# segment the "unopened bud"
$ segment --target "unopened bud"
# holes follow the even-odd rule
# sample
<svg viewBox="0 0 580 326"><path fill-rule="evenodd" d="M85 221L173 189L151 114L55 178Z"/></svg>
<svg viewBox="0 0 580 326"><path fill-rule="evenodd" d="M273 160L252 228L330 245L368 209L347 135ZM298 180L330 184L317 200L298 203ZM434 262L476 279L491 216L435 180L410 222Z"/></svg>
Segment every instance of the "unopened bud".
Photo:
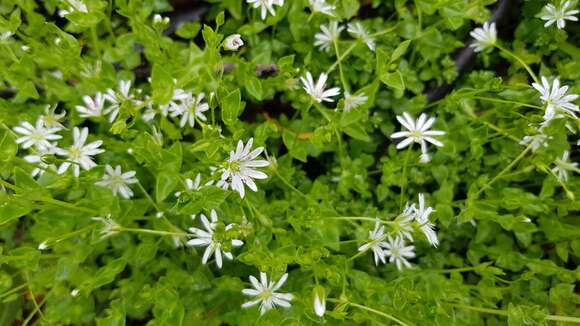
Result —
<svg viewBox="0 0 580 326"><path fill-rule="evenodd" d="M240 47L244 45L244 43L242 39L240 34L233 34L229 36L224 40L224 48L227 50L233 51L237 51Z"/></svg>

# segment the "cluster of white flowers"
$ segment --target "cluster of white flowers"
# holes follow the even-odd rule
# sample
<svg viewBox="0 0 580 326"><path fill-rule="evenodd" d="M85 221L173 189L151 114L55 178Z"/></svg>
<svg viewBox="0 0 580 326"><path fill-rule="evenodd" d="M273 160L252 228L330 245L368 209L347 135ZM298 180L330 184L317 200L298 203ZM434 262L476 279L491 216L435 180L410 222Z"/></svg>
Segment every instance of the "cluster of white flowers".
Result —
<svg viewBox="0 0 580 326"><path fill-rule="evenodd" d="M434 229L435 225L429 221L429 216L435 210L431 207L426 207L424 195L419 193L419 203L418 207L414 204L407 204L403 212L395 219L391 225L393 229L394 236L385 233L385 227L379 219L376 220L374 229L369 232L369 241L357 248L361 252L372 250L376 266L381 262L386 265L386 259L395 264L400 271L405 267L409 268L411 265L408 260L415 257L414 246L406 244L406 240L413 242L412 234L416 228L422 232L430 244L436 247L440 244Z"/></svg>
<svg viewBox="0 0 580 326"><path fill-rule="evenodd" d="M62 148L58 147L58 143L53 141L61 140L62 136L56 133L64 129L60 121L65 117L66 112L56 113L55 107L47 106L44 115L39 116L34 126L25 120L18 126L14 128L15 132L21 135L16 141L24 149L31 149L32 153L24 157L26 161L38 166L32 171L32 176L40 176L48 169L55 168L54 166L47 163L43 157L57 155L66 157L56 171L61 175L73 165L73 171L75 176L79 176L81 166L85 171L97 166L92 159L92 156L105 152L100 148L102 141L98 140L85 145L88 137L88 128L79 129L78 127L73 128L73 144L67 148Z"/></svg>
<svg viewBox="0 0 580 326"><path fill-rule="evenodd" d="M335 44L340 38L340 33L344 30L344 26L340 25L337 21L333 21L326 25L320 25L321 32L315 34L315 38L314 45L318 47L321 51L330 52L334 48ZM352 22L347 24L347 30L351 35L365 43L371 51L375 51L375 41L360 22Z"/></svg>
<svg viewBox="0 0 580 326"><path fill-rule="evenodd" d="M443 146L443 143L433 137L445 135L445 131L435 130L430 130L436 120L435 118L428 118L427 114L422 113L416 121L406 112L401 116L397 116L396 118L407 131L394 132L390 137L395 139L404 138L402 141L397 144L396 148L399 149L405 148L414 142L420 144L422 153L420 159L421 164L430 162L430 156L427 150L427 142L439 147Z"/></svg>

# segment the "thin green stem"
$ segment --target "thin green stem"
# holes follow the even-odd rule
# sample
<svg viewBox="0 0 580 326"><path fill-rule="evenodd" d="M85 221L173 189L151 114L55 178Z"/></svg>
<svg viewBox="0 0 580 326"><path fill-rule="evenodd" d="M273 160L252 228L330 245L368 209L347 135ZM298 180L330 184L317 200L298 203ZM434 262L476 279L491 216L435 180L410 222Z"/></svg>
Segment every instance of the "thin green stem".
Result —
<svg viewBox="0 0 580 326"><path fill-rule="evenodd" d="M129 232L136 233L149 234L165 236L181 236L179 237L189 236L189 234L184 232L177 232L163 231L147 229L133 228L120 227L115 229L115 231L120 232Z"/></svg>
<svg viewBox="0 0 580 326"><path fill-rule="evenodd" d="M530 144L515 159L506 167L498 174L491 180L487 183L477 192L475 197L479 196L479 195L496 181L499 179L521 160L532 148L532 144Z"/></svg>
<svg viewBox="0 0 580 326"><path fill-rule="evenodd" d="M0 299L1 299L8 296L12 295L12 294L17 292L21 290L26 287L27 287L27 282L16 287L1 294L0 295Z"/></svg>
<svg viewBox="0 0 580 326"><path fill-rule="evenodd" d="M490 265L490 263L484 263L479 265L475 266L447 269L428 269L420 271L422 272L429 272L446 274L449 273L456 273L461 272L472 271L477 270Z"/></svg>
<svg viewBox="0 0 580 326"><path fill-rule="evenodd" d="M374 313L375 314L379 315L399 324L400 325L405 326L409 326L414 324L409 324L401 320L394 316L366 306L351 302L348 302L348 304L359 309Z"/></svg>
<svg viewBox="0 0 580 326"><path fill-rule="evenodd" d="M389 225L390 224L395 224L395 222L391 221L386 221L375 218L370 217L356 216L338 216L334 217L321 217L324 219L343 220L354 220L369 221L374 222L379 221L380 223Z"/></svg>
<svg viewBox="0 0 580 326"><path fill-rule="evenodd" d="M326 73L327 75L335 69L337 65L339 65L350 53L356 46L357 44L357 42L353 42L349 48L347 48L343 54L339 57L338 57L336 62L328 69Z"/></svg>
<svg viewBox="0 0 580 326"><path fill-rule="evenodd" d="M407 150L407 151L404 162L403 169L400 181L401 187L400 194L399 207L400 205L399 210L402 210L406 187L407 181L406 179L408 162L410 158L410 154L412 150L412 146L410 145Z"/></svg>
<svg viewBox="0 0 580 326"><path fill-rule="evenodd" d="M340 77L344 91L344 93L345 93L349 92L349 88L345 78L343 69L342 64L342 62L337 60L339 68L339 71ZM340 56L337 39L333 41L335 53L337 58L341 57Z"/></svg>
<svg viewBox="0 0 580 326"><path fill-rule="evenodd" d="M508 100L494 98L478 96L472 96L471 98L484 101L487 101L499 103L512 104L531 108L542 109L542 107L540 106L526 103Z"/></svg>
<svg viewBox="0 0 580 326"><path fill-rule="evenodd" d="M495 46L501 51L512 57L518 61L527 71L530 75L534 81L535 83L539 83L539 80L535 74L532 70L521 58L511 51L503 47L496 43Z"/></svg>
<svg viewBox="0 0 580 326"><path fill-rule="evenodd" d="M306 195L300 191L300 190L295 187L279 173L277 169L273 169L275 175L289 188L296 193L310 201L312 199Z"/></svg>
<svg viewBox="0 0 580 326"><path fill-rule="evenodd" d="M443 303L444 304L456 308L473 311L475 312L491 314L503 316L507 317L510 314L505 310L495 309L476 307L467 305L451 303ZM568 322L578 324L580 324L580 318L578 317L567 316L555 315L548 315L544 318L547 320L555 321Z"/></svg>

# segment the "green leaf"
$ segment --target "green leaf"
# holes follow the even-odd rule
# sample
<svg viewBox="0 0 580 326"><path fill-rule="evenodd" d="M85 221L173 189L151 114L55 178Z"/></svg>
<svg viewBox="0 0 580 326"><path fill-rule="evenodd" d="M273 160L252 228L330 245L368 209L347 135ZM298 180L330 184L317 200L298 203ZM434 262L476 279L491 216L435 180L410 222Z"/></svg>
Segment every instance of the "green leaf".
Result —
<svg viewBox="0 0 580 326"><path fill-rule="evenodd" d="M395 89L400 91L404 91L405 89L405 85L402 74L399 70L394 71L396 72L389 72L381 76L381 81L388 86Z"/></svg>
<svg viewBox="0 0 580 326"><path fill-rule="evenodd" d="M185 39L192 39L196 37L201 29L201 24L197 22L188 22L183 24L176 30L176 34L180 37L184 38Z"/></svg>
<svg viewBox="0 0 580 326"><path fill-rule="evenodd" d="M256 77L252 76L247 78L244 85L247 92L253 97L257 100L262 100L263 96L263 92L262 85L261 81Z"/></svg>
<svg viewBox="0 0 580 326"><path fill-rule="evenodd" d="M344 128L344 132L350 136L354 138L362 141L369 142L371 139L369 135L367 133L365 129L364 124L360 123L355 123L357 124L351 124Z"/></svg>
<svg viewBox="0 0 580 326"><path fill-rule="evenodd" d="M0 195L0 226L10 222L19 218L26 215L32 211L31 205L25 202L21 202L17 200L12 199L7 195Z"/></svg>
<svg viewBox="0 0 580 326"><path fill-rule="evenodd" d="M10 132L4 129L0 129L0 160L5 162L13 159L18 151L18 146L14 138Z"/></svg>
<svg viewBox="0 0 580 326"><path fill-rule="evenodd" d="M390 60L390 62L393 62L397 60L405 54L411 42L411 40L406 40L399 44L396 49L395 49L391 55Z"/></svg>
<svg viewBox="0 0 580 326"><path fill-rule="evenodd" d="M239 89L237 89L230 93L225 97L221 100L222 114L222 119L226 125L232 125L236 122L238 117L243 109L243 106L241 100L241 93Z"/></svg>
<svg viewBox="0 0 580 326"><path fill-rule="evenodd" d="M179 183L180 179L179 175L173 173L167 172L160 172L157 177L156 180L155 194L156 202L160 203L170 194L172 193Z"/></svg>
<svg viewBox="0 0 580 326"><path fill-rule="evenodd" d="M174 90L174 84L173 79L171 75L164 67L159 64L154 64L152 71L151 79L152 95L152 99L155 103L162 104L166 104L172 99Z"/></svg>

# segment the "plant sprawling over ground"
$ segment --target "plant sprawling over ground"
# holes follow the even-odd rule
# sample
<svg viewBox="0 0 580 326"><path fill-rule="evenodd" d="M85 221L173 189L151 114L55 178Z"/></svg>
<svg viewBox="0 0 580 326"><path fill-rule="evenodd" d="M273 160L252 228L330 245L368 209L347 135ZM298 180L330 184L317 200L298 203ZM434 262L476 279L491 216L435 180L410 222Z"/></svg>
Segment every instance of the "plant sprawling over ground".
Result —
<svg viewBox="0 0 580 326"><path fill-rule="evenodd" d="M413 325L536 325L579 323L580 240L578 158L580 67L578 1L410 0L237 0L179 1L157 0L2 0L0 8L0 324L5 325Z"/></svg>

